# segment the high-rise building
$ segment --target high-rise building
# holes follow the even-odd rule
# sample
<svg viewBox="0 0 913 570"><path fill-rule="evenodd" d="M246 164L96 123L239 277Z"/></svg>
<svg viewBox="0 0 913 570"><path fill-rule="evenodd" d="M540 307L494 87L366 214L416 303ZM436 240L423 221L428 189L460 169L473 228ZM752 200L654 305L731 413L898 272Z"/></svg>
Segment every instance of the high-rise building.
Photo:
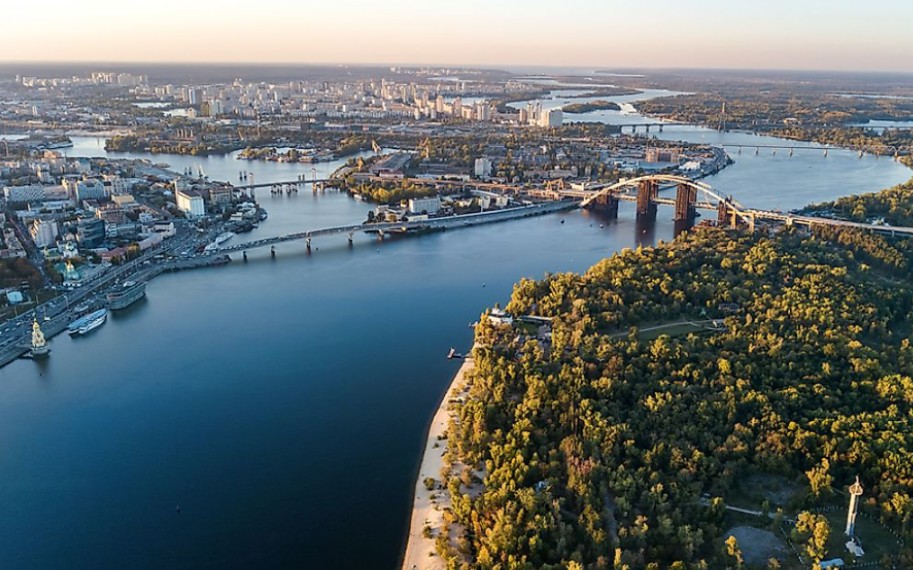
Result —
<svg viewBox="0 0 913 570"><path fill-rule="evenodd" d="M193 218L200 217L205 215L205 208L202 196L198 192L191 190L177 190L175 193L177 207L189 217Z"/></svg>
<svg viewBox="0 0 913 570"><path fill-rule="evenodd" d="M79 218L77 221L77 241L82 248L95 248L101 246L104 242L106 236L104 220L96 218Z"/></svg>
<svg viewBox="0 0 913 570"><path fill-rule="evenodd" d="M474 169L474 173L476 177L481 178L488 178L491 174L492 168L492 164L491 160L485 157L480 157L475 160Z"/></svg>
<svg viewBox="0 0 913 570"><path fill-rule="evenodd" d="M59 234L57 221L52 219L39 219L33 221L29 229L33 241L37 247L44 248L54 244Z"/></svg>
<svg viewBox="0 0 913 570"><path fill-rule="evenodd" d="M539 120L539 126L546 128L560 127L563 122L563 111L560 109L543 110Z"/></svg>

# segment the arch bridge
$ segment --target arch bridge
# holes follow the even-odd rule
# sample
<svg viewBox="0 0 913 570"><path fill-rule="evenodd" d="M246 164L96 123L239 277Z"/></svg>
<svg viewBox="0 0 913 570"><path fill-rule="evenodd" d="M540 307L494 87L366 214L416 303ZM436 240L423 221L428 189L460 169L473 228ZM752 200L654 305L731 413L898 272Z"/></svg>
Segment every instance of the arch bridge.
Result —
<svg viewBox="0 0 913 570"><path fill-rule="evenodd" d="M675 207L674 221L686 228L692 226L698 209L717 211L721 223L737 224L739 219L753 227L755 215L731 197L724 197L715 192L710 185L682 176L666 174L658 174L637 177L591 190L564 193L582 199L580 207L589 207L607 212L611 218L617 217L619 201L631 201L636 203L636 211L638 220L655 221L658 205L670 205ZM675 198L664 198L659 195L659 189L664 186L676 188Z"/></svg>
<svg viewBox="0 0 913 570"><path fill-rule="evenodd" d="M789 212L749 208L744 206L729 196L721 196L708 184L682 176L662 174L637 177L613 184L586 190L565 190L560 193L565 196L581 199L580 206L602 210L612 217L617 217L619 200L635 202L638 220L653 222L656 218L657 205L675 206L675 220L677 229L686 229L693 226L698 209L717 211L719 225L737 226L741 223L747 225L750 230L754 231L756 221L765 221L788 226L804 226L827 225L839 227L861 229L883 234L913 236L913 228L883 225L796 214ZM675 198L659 197L660 186L677 188Z"/></svg>

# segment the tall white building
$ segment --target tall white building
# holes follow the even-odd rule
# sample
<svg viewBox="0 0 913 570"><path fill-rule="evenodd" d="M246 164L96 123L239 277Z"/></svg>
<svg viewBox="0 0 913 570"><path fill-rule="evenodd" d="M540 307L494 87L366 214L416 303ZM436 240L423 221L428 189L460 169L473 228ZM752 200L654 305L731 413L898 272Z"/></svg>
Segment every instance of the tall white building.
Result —
<svg viewBox="0 0 913 570"><path fill-rule="evenodd" d="M189 190L177 190L175 193L177 207L180 211L184 212L187 216L193 218L205 216L205 208L202 196L195 191Z"/></svg>
<svg viewBox="0 0 913 570"><path fill-rule="evenodd" d="M492 171L492 164L491 160L485 157L475 159L474 169L474 173L477 178L486 178L490 176Z"/></svg>
<svg viewBox="0 0 913 570"><path fill-rule="evenodd" d="M553 109L551 110L544 110L541 115L539 122L539 126L548 128L559 127L563 124L563 111L560 109Z"/></svg>
<svg viewBox="0 0 913 570"><path fill-rule="evenodd" d="M40 218L33 221L29 229L33 241L37 247L42 248L50 246L54 244L59 233L58 225L56 220L45 220Z"/></svg>

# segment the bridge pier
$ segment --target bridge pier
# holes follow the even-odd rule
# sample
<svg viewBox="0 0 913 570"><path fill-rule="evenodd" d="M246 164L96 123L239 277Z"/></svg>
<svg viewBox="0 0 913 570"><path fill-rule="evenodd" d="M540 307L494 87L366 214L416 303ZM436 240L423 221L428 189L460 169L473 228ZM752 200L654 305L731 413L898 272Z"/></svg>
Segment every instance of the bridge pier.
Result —
<svg viewBox="0 0 913 570"><path fill-rule="evenodd" d="M659 132L662 133L663 131L663 129L664 125L660 124L658 128Z"/></svg>
<svg viewBox="0 0 913 570"><path fill-rule="evenodd" d="M350 231L347 236L349 246L352 247L353 245L354 232Z"/></svg>
<svg viewBox="0 0 913 570"><path fill-rule="evenodd" d="M275 246L271 246L271 256L274 260L276 256Z"/></svg>
<svg viewBox="0 0 913 570"><path fill-rule="evenodd" d="M732 228L735 228L737 224L737 217L734 209L730 208L727 201L723 201L718 204L718 215L717 222L718 226L723 227L728 226Z"/></svg>
<svg viewBox="0 0 913 570"><path fill-rule="evenodd" d="M243 261L246 262L248 261L248 257L247 252L245 249L242 253L243 257Z"/></svg>
<svg viewBox="0 0 913 570"><path fill-rule="evenodd" d="M655 222L656 219L657 207L655 200L658 194L658 183L653 180L643 180L638 186L636 215L637 219L646 221Z"/></svg>
<svg viewBox="0 0 913 570"><path fill-rule="evenodd" d="M696 215L697 190L688 184L680 183L677 187L676 193L675 214L674 220L677 228L680 225L687 229L693 226Z"/></svg>
<svg viewBox="0 0 913 570"><path fill-rule="evenodd" d="M617 219L618 215L618 210L619 200L614 194L608 193L606 194L598 195L590 204L590 209L606 214L611 219Z"/></svg>

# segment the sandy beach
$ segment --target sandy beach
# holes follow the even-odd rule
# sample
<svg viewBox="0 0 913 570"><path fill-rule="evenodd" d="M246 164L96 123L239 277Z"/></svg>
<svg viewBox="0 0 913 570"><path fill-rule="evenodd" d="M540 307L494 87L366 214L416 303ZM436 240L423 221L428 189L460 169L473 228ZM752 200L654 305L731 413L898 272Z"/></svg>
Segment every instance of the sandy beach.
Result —
<svg viewBox="0 0 913 570"><path fill-rule="evenodd" d="M463 385L464 375L473 368L472 358L467 356L444 396L430 426L420 468L416 480L408 542L405 553L403 565L403 570L443 570L445 566L444 562L435 552L434 538L424 538L422 529L427 525L433 529L433 536L437 536L442 524L443 507L447 505L446 492L439 489L429 491L424 484L424 478L431 477L439 482L447 440L438 440L438 436L444 433L447 427L450 413L448 403ZM432 502L431 496L437 492L438 497L437 503Z"/></svg>

